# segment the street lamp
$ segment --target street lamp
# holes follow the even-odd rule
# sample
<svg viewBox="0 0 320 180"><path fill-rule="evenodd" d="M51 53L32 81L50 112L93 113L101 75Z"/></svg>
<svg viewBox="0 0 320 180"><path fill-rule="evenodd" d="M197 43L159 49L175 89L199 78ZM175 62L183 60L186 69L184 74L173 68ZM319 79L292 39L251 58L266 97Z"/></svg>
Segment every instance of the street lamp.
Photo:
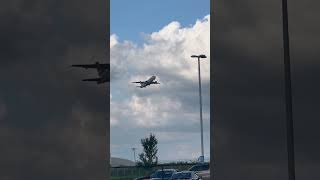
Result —
<svg viewBox="0 0 320 180"><path fill-rule="evenodd" d="M197 58L198 60L198 66L199 88L199 95L200 111L200 119L201 135L201 155L200 160L203 164L204 160L204 156L203 139L203 128L202 111L202 104L201 87L201 82L200 65L200 58L206 58L206 56L202 54L203 55L194 55L190 56L193 58Z"/></svg>
<svg viewBox="0 0 320 180"><path fill-rule="evenodd" d="M135 153L136 148L132 148L134 155L134 161L136 164L136 160Z"/></svg>

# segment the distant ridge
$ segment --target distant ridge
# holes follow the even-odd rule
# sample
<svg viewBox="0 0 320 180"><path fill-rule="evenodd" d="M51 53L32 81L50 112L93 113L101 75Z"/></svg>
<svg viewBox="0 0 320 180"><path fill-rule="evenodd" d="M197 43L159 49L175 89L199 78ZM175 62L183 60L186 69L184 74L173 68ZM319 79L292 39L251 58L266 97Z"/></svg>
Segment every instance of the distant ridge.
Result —
<svg viewBox="0 0 320 180"><path fill-rule="evenodd" d="M135 166L135 163L133 161L125 159L115 157L111 157L110 161L111 167L126 166Z"/></svg>

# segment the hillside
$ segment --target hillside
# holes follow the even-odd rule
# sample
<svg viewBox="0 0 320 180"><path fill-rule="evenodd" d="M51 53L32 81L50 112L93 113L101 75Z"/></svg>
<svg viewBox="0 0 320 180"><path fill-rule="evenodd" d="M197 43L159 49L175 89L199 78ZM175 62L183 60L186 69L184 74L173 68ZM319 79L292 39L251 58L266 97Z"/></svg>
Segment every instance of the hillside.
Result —
<svg viewBox="0 0 320 180"><path fill-rule="evenodd" d="M113 157L111 157L110 161L111 167L124 166L134 166L135 164L133 161L125 159Z"/></svg>

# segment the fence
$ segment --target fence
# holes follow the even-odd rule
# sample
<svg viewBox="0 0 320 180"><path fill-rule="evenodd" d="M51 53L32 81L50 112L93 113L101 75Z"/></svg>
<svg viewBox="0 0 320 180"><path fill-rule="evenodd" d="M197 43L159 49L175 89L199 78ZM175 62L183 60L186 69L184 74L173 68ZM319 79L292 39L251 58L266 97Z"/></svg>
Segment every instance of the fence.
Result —
<svg viewBox="0 0 320 180"><path fill-rule="evenodd" d="M145 176L150 175L153 171L161 169L175 169L180 171L187 170L192 166L196 164L197 163L191 163L187 164L175 164L173 165L169 164L159 165L151 167L130 166L115 167L111 167L111 180L132 180L136 178Z"/></svg>

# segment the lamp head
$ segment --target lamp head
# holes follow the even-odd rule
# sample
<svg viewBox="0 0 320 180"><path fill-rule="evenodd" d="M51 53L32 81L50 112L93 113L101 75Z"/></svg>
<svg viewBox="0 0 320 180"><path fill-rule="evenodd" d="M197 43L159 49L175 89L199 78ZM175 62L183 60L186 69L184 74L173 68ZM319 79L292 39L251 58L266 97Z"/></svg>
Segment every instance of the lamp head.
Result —
<svg viewBox="0 0 320 180"><path fill-rule="evenodd" d="M195 58L206 58L206 55L201 54L201 55L196 56L198 55L193 55L190 57Z"/></svg>

